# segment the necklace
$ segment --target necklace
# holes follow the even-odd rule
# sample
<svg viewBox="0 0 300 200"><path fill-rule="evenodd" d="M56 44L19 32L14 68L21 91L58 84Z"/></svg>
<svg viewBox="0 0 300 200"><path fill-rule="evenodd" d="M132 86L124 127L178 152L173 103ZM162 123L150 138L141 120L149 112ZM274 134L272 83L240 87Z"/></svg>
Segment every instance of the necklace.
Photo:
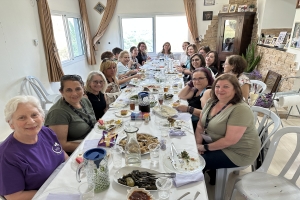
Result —
<svg viewBox="0 0 300 200"><path fill-rule="evenodd" d="M98 100L99 102L100 100L100 91L98 95L96 95L94 94Z"/></svg>

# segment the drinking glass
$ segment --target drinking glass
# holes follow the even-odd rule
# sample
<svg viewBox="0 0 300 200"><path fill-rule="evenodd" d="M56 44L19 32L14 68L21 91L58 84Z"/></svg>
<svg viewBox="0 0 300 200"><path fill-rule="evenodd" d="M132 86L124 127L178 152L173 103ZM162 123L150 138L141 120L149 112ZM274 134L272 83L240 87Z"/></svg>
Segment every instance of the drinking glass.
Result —
<svg viewBox="0 0 300 200"><path fill-rule="evenodd" d="M172 180L171 178L161 177L156 180L156 185L158 190L159 198L162 199L168 199L170 195L170 190L172 186Z"/></svg>
<svg viewBox="0 0 300 200"><path fill-rule="evenodd" d="M89 184L86 182L87 183L83 183L79 185L78 190L80 194L81 200L92 200L94 196L94 186L93 184Z"/></svg>
<svg viewBox="0 0 300 200"><path fill-rule="evenodd" d="M130 110L134 111L135 109L135 105L136 101L134 100L130 100L129 104L130 106Z"/></svg>
<svg viewBox="0 0 300 200"><path fill-rule="evenodd" d="M162 103L163 105L164 95L163 93L159 93L158 95L158 99L160 106L160 110L161 108Z"/></svg>
<svg viewBox="0 0 300 200"><path fill-rule="evenodd" d="M123 148L119 146L115 145L112 149L112 154L113 164L116 169L117 169L121 168L122 164L122 156Z"/></svg>
<svg viewBox="0 0 300 200"><path fill-rule="evenodd" d="M148 148L150 153L151 163L154 166L158 166L159 160L160 144L153 143L149 145Z"/></svg>

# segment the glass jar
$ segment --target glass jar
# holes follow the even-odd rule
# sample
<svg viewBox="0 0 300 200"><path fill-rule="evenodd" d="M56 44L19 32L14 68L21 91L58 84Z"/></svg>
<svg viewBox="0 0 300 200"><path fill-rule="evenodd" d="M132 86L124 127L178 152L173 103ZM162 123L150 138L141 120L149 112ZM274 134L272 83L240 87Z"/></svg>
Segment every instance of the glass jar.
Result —
<svg viewBox="0 0 300 200"><path fill-rule="evenodd" d="M137 140L137 131L140 130L136 127L133 126L129 126L124 129L124 130L127 135L127 142L125 146L125 164L128 166L141 166L141 153L139 144Z"/></svg>

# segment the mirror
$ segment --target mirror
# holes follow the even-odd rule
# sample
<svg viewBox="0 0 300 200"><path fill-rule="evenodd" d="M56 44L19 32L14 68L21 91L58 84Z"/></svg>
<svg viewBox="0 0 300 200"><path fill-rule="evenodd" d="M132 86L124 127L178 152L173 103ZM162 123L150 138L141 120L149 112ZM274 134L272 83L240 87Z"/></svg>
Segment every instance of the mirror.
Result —
<svg viewBox="0 0 300 200"><path fill-rule="evenodd" d="M236 29L237 20L225 20L224 26L223 39L222 51L227 51L232 52L234 47L234 40Z"/></svg>

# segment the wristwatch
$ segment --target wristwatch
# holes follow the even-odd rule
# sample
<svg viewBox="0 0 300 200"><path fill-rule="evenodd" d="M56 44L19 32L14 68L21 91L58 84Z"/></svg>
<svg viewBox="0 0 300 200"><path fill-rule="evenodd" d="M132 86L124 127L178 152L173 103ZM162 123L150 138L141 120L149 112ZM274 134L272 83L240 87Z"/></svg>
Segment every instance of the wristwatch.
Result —
<svg viewBox="0 0 300 200"><path fill-rule="evenodd" d="M205 150L208 151L210 151L208 147L208 144L205 144L203 145Z"/></svg>

